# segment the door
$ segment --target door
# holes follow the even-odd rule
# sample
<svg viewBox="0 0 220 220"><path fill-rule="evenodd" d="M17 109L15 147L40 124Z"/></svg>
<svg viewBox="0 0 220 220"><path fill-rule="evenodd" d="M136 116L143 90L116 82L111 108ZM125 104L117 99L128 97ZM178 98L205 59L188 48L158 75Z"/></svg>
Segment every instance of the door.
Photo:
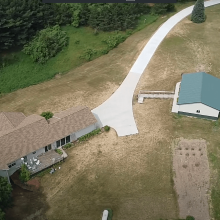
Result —
<svg viewBox="0 0 220 220"><path fill-rule="evenodd" d="M45 152L49 151L48 150L48 146L45 147Z"/></svg>

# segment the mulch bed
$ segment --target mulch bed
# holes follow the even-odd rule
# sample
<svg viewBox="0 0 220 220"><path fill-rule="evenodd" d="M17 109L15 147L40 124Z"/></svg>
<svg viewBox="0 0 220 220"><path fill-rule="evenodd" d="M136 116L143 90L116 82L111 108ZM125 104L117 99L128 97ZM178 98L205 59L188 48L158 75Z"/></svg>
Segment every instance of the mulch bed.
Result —
<svg viewBox="0 0 220 220"><path fill-rule="evenodd" d="M32 185L33 186L37 189L39 189L40 185L40 179L37 177L36 177L32 179L27 182L28 185Z"/></svg>

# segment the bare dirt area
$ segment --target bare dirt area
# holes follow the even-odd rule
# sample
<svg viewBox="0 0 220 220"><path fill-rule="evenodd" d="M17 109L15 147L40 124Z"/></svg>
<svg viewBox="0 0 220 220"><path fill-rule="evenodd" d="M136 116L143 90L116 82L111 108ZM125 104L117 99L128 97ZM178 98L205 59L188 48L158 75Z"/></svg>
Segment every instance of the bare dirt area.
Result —
<svg viewBox="0 0 220 220"><path fill-rule="evenodd" d="M14 184L12 184L13 189L12 193L13 201L13 207L8 209L6 213L6 219L9 220L47 220L47 219L44 213L47 208L48 210L48 206L45 202L45 197L42 193L41 191L37 191L33 192L23 189L18 186Z"/></svg>
<svg viewBox="0 0 220 220"><path fill-rule="evenodd" d="M179 141L179 142L174 151L173 163L174 177L175 188L178 196L179 212L179 218L186 218L187 215L193 216L197 220L208 220L210 219L208 202L209 184L210 175L208 158L207 155L207 148L205 140L189 140L183 139Z"/></svg>

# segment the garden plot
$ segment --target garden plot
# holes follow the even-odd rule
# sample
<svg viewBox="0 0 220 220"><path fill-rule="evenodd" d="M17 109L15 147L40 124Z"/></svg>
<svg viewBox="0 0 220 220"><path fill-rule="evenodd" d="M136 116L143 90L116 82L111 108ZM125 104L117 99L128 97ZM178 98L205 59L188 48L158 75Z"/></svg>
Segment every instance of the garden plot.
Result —
<svg viewBox="0 0 220 220"><path fill-rule="evenodd" d="M179 212L179 217L184 218L188 215L194 216L196 220L209 220L210 218L209 214L208 195L207 195L209 188L209 178L210 176L208 160L207 156L206 143L204 140L190 140L182 139L179 143L174 152L173 164L173 168L175 172L174 178L175 188L178 196Z"/></svg>

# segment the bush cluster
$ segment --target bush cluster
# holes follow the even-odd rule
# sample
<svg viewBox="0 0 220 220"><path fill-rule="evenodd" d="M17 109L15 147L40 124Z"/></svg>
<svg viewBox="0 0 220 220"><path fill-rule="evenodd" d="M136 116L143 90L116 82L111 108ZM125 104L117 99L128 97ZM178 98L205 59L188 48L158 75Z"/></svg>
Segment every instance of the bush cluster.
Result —
<svg viewBox="0 0 220 220"><path fill-rule="evenodd" d="M111 130L110 129L110 128L107 124L105 127L104 125L104 130L107 131Z"/></svg>
<svg viewBox="0 0 220 220"><path fill-rule="evenodd" d="M78 139L80 142L88 140L89 138L98 134L101 132L101 129L96 129L91 132L83 136L79 137L79 139Z"/></svg>
<svg viewBox="0 0 220 220"><path fill-rule="evenodd" d="M61 27L57 25L53 27L49 27L40 31L28 44L24 45L23 52L28 55L30 55L34 62L39 62L37 63L43 64L47 62L51 57L53 57L66 46L67 46L68 42L68 38L65 31L61 31Z"/></svg>
<svg viewBox="0 0 220 220"><path fill-rule="evenodd" d="M63 149L67 149L71 147L72 146L74 145L71 143L67 143L64 147L63 145Z"/></svg>
<svg viewBox="0 0 220 220"><path fill-rule="evenodd" d="M121 34L118 34L110 36L101 42L105 43L107 46L107 47L109 50L114 48L116 47L121 43L125 41L126 37L126 36Z"/></svg>
<svg viewBox="0 0 220 220"><path fill-rule="evenodd" d="M41 115L43 117L48 120L48 119L52 118L54 114L52 112L48 111L46 112L42 112Z"/></svg>
<svg viewBox="0 0 220 220"><path fill-rule="evenodd" d="M58 149L55 149L55 152L61 155L63 154L62 150Z"/></svg>

